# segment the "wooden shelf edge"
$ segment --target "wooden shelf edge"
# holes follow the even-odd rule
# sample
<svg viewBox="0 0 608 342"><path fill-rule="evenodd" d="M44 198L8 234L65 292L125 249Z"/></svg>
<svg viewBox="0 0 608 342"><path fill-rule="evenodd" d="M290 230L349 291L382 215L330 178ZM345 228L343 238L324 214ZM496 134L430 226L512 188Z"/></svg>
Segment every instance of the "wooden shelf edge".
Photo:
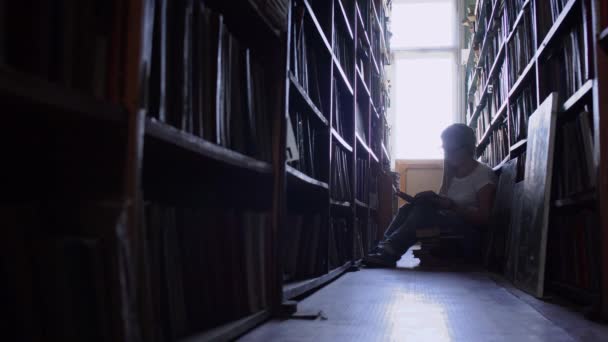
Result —
<svg viewBox="0 0 608 342"><path fill-rule="evenodd" d="M370 206L362 201L361 201L357 199L355 199L355 204L358 206L366 209L370 209Z"/></svg>
<svg viewBox="0 0 608 342"><path fill-rule="evenodd" d="M334 206L343 208L347 208L351 207L351 203L348 201L339 201L331 199L330 200L330 204Z"/></svg>
<svg viewBox="0 0 608 342"><path fill-rule="evenodd" d="M302 281L299 281L292 284L287 284L283 285L283 300L287 300L301 295L312 290L320 287L330 282L338 277L344 273L352 265L351 261L345 262L345 264L334 269L325 274L318 277Z"/></svg>
<svg viewBox="0 0 608 342"><path fill-rule="evenodd" d="M536 62L536 58L533 56L531 60L526 67L522 73L518 78L509 91L508 95L509 99L513 97L520 89L524 83L524 82L531 73Z"/></svg>
<svg viewBox="0 0 608 342"><path fill-rule="evenodd" d="M494 172L501 170L504 165L510 160L510 157L508 156L506 156L498 166L493 167L493 171L496 171Z"/></svg>
<svg viewBox="0 0 608 342"><path fill-rule="evenodd" d="M289 78L292 84L296 89L302 99L310 108L310 109L322 123L326 126L330 125L329 124L328 120L312 101L309 96L303 88L299 83L291 71L289 73Z"/></svg>
<svg viewBox="0 0 608 342"><path fill-rule="evenodd" d="M390 155L387 150L384 144L384 142L382 142L382 146L381 146L383 153L387 160L390 160Z"/></svg>
<svg viewBox="0 0 608 342"><path fill-rule="evenodd" d="M63 112L80 114L90 118L112 122L123 123L127 123L127 112L123 107L105 100L100 100L91 95L56 84L30 74L14 70L9 67L0 65L0 95L16 99L25 101L36 106L49 107Z"/></svg>
<svg viewBox="0 0 608 342"><path fill-rule="evenodd" d="M518 150L523 147L525 147L527 143L527 139L523 139L521 140L510 147L510 152L513 152Z"/></svg>
<svg viewBox="0 0 608 342"><path fill-rule="evenodd" d="M548 287L553 290L557 294L563 296L580 303L585 303L589 304L596 300L599 300L600 294L598 293L594 293L591 291L586 289L580 288L574 285L564 283L557 281L548 280L547 283Z"/></svg>
<svg viewBox="0 0 608 342"><path fill-rule="evenodd" d="M530 0L526 0L526 1L523 5L521 10L516 19L508 35L507 36L506 41L508 42L511 40L515 33L526 12L526 10L530 3Z"/></svg>
<svg viewBox="0 0 608 342"><path fill-rule="evenodd" d="M268 310L264 310L223 325L200 334L184 338L179 340L181 342L192 342L215 341L229 341L234 340L267 320L272 316Z"/></svg>
<svg viewBox="0 0 608 342"><path fill-rule="evenodd" d="M487 139L492 135L492 131L495 129L499 122L501 118L506 112L506 108L507 102L505 102L500 108L492 119L490 125L486 130L484 134L478 143L478 147L485 144Z"/></svg>
<svg viewBox="0 0 608 342"><path fill-rule="evenodd" d="M261 10L255 1L251 0L248 0L248 2L251 7L258 17L262 20L269 30L275 37L279 38L282 30L279 29L275 27L267 17Z"/></svg>
<svg viewBox="0 0 608 342"><path fill-rule="evenodd" d="M311 6L310 5L308 0L303 0L303 3L313 22L313 23L317 30L329 53L333 55L333 51L332 50L331 45L326 37L324 32Z"/></svg>
<svg viewBox="0 0 608 342"><path fill-rule="evenodd" d="M359 144L363 147L374 161L379 162L378 158L377 157L371 149L363 140L359 135L360 134L356 134L356 139Z"/></svg>
<svg viewBox="0 0 608 342"><path fill-rule="evenodd" d="M571 109L576 107L582 99L583 100L587 95L591 94L593 87L593 80L590 79L583 84L568 100L566 100L562 106L561 111L563 113L569 112Z"/></svg>
<svg viewBox="0 0 608 342"><path fill-rule="evenodd" d="M272 174L272 168L270 164L253 158L227 148L210 142L186 132L180 130L165 123L159 121L153 118L146 118L145 125L145 136L152 137L183 149L211 159L224 164L246 169L263 174Z"/></svg>
<svg viewBox="0 0 608 342"><path fill-rule="evenodd" d="M553 206L557 208L561 208L565 207L576 206L592 202L596 200L595 191L593 190L588 190L586 191L582 191L578 193L568 196L564 198L553 201Z"/></svg>
<svg viewBox="0 0 608 342"><path fill-rule="evenodd" d="M558 36L558 31L563 28L563 26L567 19L571 14L579 1L580 0L569 0L567 4L564 7L556 20L553 24L551 28L547 33L545 37L539 47L538 47L536 55L537 59L543 54L547 47L551 45Z"/></svg>
<svg viewBox="0 0 608 342"><path fill-rule="evenodd" d="M351 27L351 25L348 20L348 15L347 17L346 11L343 5L342 0L338 0L341 14L342 12L343 23L344 23L346 27L351 40L354 40L354 31Z"/></svg>
<svg viewBox="0 0 608 342"><path fill-rule="evenodd" d="M310 185L313 186L324 189L328 189L329 187L327 183L318 180L311 177L296 169L290 165L286 165L286 172L293 177L299 180L300 181Z"/></svg>
<svg viewBox="0 0 608 342"><path fill-rule="evenodd" d="M363 86L363 88L369 99L370 103L371 103L371 93L367 85L361 72L358 67L357 65L355 68L357 76L358 79Z"/></svg>
<svg viewBox="0 0 608 342"><path fill-rule="evenodd" d="M352 86L341 65L341 63L336 56L332 50L332 59L334 62L335 67L337 68L343 82L345 86L351 95L352 96L354 95L354 91Z"/></svg>
<svg viewBox="0 0 608 342"><path fill-rule="evenodd" d="M343 149L345 149L349 152L353 152L353 149L351 145L345 141L343 137L332 127L331 129L331 133L334 138L339 142Z"/></svg>
<svg viewBox="0 0 608 342"><path fill-rule="evenodd" d="M604 51L606 53L608 53L608 27L605 27L601 32L599 36L599 43L601 47Z"/></svg>

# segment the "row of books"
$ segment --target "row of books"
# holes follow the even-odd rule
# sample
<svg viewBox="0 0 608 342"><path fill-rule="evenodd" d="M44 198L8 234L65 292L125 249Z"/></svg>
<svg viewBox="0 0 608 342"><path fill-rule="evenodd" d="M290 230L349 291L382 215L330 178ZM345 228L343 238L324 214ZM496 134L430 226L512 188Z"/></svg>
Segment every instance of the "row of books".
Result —
<svg viewBox="0 0 608 342"><path fill-rule="evenodd" d="M148 82L149 95L147 101L149 115L191 134L262 160L271 161L271 98L267 73L261 62L229 32L222 16L205 7L202 0L167 1L163 0L155 7L150 74ZM177 84L182 86L166 86Z"/></svg>
<svg viewBox="0 0 608 342"><path fill-rule="evenodd" d="M323 146L327 146L328 140L327 130L317 125L317 120L309 115L305 115L299 111L295 111L290 116L287 127L287 137L286 141L287 155L286 162L290 165L313 178L318 179L327 172L321 169L327 166L322 163L325 154L322 150Z"/></svg>
<svg viewBox="0 0 608 342"><path fill-rule="evenodd" d="M533 83L522 90L518 97L511 103L509 104L510 108L510 113L509 117L511 126L511 144L515 143L527 137L527 125L529 116L536 110L536 90Z"/></svg>
<svg viewBox="0 0 608 342"><path fill-rule="evenodd" d="M343 30L338 29L335 33L333 50L335 55L341 66L350 84L352 85L354 84L353 79L354 75L353 75L355 63L354 56L354 50L355 46L350 36Z"/></svg>
<svg viewBox="0 0 608 342"><path fill-rule="evenodd" d="M582 35L583 29L578 25L572 27L571 31L563 36L558 47L551 51L544 62L540 63L542 79L546 80L543 84L543 91L547 94L554 91L558 91L560 95L560 101L565 101L578 90L589 77L587 64L584 52L585 47L584 43L585 37Z"/></svg>
<svg viewBox="0 0 608 342"><path fill-rule="evenodd" d="M345 89L340 86L342 82L338 82L336 78L333 79L334 85L332 97L333 109L333 114L332 127L337 131L340 136L348 141L352 141L353 131L352 106L352 99L349 98ZM335 77L340 77L336 75Z"/></svg>
<svg viewBox="0 0 608 342"><path fill-rule="evenodd" d="M310 215L292 215L287 216L287 226L290 229L284 229L282 238L281 251L283 263L283 277L284 281L292 281L310 278L319 275L327 270L327 261L326 253L328 241L326 223L327 218L322 217L320 214Z"/></svg>
<svg viewBox="0 0 608 342"><path fill-rule="evenodd" d="M318 54L314 47L309 41L307 34L311 30L309 22L305 17L306 11L300 11L294 14L292 28L291 56L290 69L295 78L305 91L316 106L320 110L325 114L328 107L327 98L323 96L320 85L322 78Z"/></svg>
<svg viewBox="0 0 608 342"><path fill-rule="evenodd" d="M490 126L492 121L502 106L502 105L506 103L508 97L507 78L505 62L504 62L498 75L488 87L488 93L485 99L485 103L480 112L477 122L477 136L479 140Z"/></svg>
<svg viewBox="0 0 608 342"><path fill-rule="evenodd" d="M370 164L368 159L357 158L356 167L356 187L355 189L356 199L364 203L369 203L369 187L370 169L369 171Z"/></svg>
<svg viewBox="0 0 608 342"><path fill-rule="evenodd" d="M577 115L576 119L563 123L558 129L555 148L554 175L554 197L559 199L586 191L595 186L595 170L593 156L593 142L591 117L589 112L582 112Z"/></svg>
<svg viewBox="0 0 608 342"><path fill-rule="evenodd" d="M266 213L240 212L231 209L221 210L210 208L192 208L176 207L148 202L145 206L145 268L148 274L152 307L157 323L158 333L162 340L174 340L256 312L267 306L267 246L270 229L270 218Z"/></svg>
<svg viewBox="0 0 608 342"><path fill-rule="evenodd" d="M351 184L351 170L349 156L338 144L333 144L333 148L331 162L331 175L330 194L332 199L338 201L352 201Z"/></svg>
<svg viewBox="0 0 608 342"><path fill-rule="evenodd" d="M68 88L103 99L119 102L121 98L121 66L124 38L122 33L126 11L123 5L115 1L89 0L85 1L63 0L37 0L28 3L5 1L0 4L0 64Z"/></svg>
<svg viewBox="0 0 608 342"><path fill-rule="evenodd" d="M526 12L522 19L507 47L507 51L509 60L509 74L510 86L513 86L525 69L534 55L535 51L533 35L534 34L533 27L531 23L531 16L530 12Z"/></svg>
<svg viewBox="0 0 608 342"><path fill-rule="evenodd" d="M501 46L505 39L506 34L504 28L506 19L502 14L499 18L495 18L494 22L490 24L489 28L490 32L487 36L485 44L487 45L485 53L481 67L483 71L480 76L482 86L486 84L487 79L490 75L491 69L495 61ZM496 13L503 13L501 9ZM503 2L502 2L497 6L502 6Z"/></svg>
<svg viewBox="0 0 608 342"><path fill-rule="evenodd" d="M360 105L361 101L357 100L355 107L355 127L356 133L366 144L368 140L368 119L367 121L369 111L368 106L364 106Z"/></svg>
<svg viewBox="0 0 608 342"><path fill-rule="evenodd" d="M568 0L547 0L537 5L538 9L537 13L537 17L539 33L539 37L543 37L548 32L559 16L568 2Z"/></svg>
<svg viewBox="0 0 608 342"><path fill-rule="evenodd" d="M486 164L493 167L498 166L509 154L509 139L507 119L505 118L504 122L499 125L492 133L489 139L489 141L483 152L481 156L481 161Z"/></svg>
<svg viewBox="0 0 608 342"><path fill-rule="evenodd" d="M524 5L528 0L505 0L506 20L508 25L506 31L505 29L506 35L510 33L514 26L516 21L522 10Z"/></svg>
<svg viewBox="0 0 608 342"><path fill-rule="evenodd" d="M600 281L599 277L600 273L598 242L600 238L600 233L597 221L597 214L591 210L587 209L579 211L574 214L561 214L552 216L549 228L547 252L551 257L547 259L547 280L549 285L556 283L583 289L598 291Z"/></svg>
<svg viewBox="0 0 608 342"><path fill-rule="evenodd" d="M350 260L352 248L352 238L350 226L350 222L345 218L331 217L329 225L329 237L328 241L329 245L328 264L330 270L343 265Z"/></svg>
<svg viewBox="0 0 608 342"><path fill-rule="evenodd" d="M289 2L288 0L254 0L252 1L255 5L260 11L273 25L277 30L285 31L285 24L287 21L287 17Z"/></svg>

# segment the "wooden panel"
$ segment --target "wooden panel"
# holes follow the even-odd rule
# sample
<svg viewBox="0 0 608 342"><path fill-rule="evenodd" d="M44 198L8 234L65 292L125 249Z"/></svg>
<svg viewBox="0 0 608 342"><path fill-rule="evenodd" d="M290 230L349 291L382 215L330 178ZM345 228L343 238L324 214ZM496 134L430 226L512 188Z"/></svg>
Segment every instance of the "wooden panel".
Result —
<svg viewBox="0 0 608 342"><path fill-rule="evenodd" d="M395 169L400 175L400 189L405 192L411 195L414 195L419 192L430 190L437 192L441 185L443 170L443 160L397 160ZM406 202L399 198L399 206L403 205Z"/></svg>

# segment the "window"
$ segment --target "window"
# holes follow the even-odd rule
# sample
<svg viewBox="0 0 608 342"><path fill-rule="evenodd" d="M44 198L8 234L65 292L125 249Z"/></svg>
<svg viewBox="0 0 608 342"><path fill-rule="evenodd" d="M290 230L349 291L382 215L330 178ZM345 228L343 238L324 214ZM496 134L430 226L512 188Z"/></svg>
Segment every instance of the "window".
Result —
<svg viewBox="0 0 608 342"><path fill-rule="evenodd" d="M458 107L456 92L458 81L457 65L458 49L456 42L456 9L454 0L402 0L394 2L391 18L391 48L393 55L392 71L393 123L393 159L443 159L443 153L441 147L440 133L447 126L455 121Z"/></svg>

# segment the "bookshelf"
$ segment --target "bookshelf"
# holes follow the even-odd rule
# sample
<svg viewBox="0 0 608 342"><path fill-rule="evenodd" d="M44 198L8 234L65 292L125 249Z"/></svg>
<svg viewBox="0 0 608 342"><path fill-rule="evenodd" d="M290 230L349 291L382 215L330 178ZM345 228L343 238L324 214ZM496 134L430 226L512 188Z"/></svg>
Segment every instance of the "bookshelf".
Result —
<svg viewBox="0 0 608 342"><path fill-rule="evenodd" d="M607 123L604 119L608 112L608 7L605 2L599 1L593 3L593 38L598 40L592 44L596 58L595 65L597 78L592 88L593 106L598 109L593 113L594 129L598 133L594 138L594 144L601 146L595 155L599 160L598 165L598 180L597 185L598 205L598 209L600 213L599 223L600 229L600 239L602 246L606 246L608 242L608 217L607 212L608 198L605 197L608 192L606 173L608 170L608 153L607 148L602 148L608 144L606 135ZM601 314L604 319L608 319L608 272L602 272L601 287ZM599 259L604 271L608 262L608 252L603 248Z"/></svg>
<svg viewBox="0 0 608 342"><path fill-rule="evenodd" d="M286 224L282 225L284 238L283 289L283 299L287 300L301 295L332 280L355 265L368 249L374 236L375 216L369 214L378 207L370 205L370 196L377 199L377 186L373 189L368 183L380 170L381 157L388 160L385 113L386 107L383 63L378 63L376 56L386 62L388 49L373 51L372 44L384 39L386 8L382 1L360 1L348 0L320 1L291 1L288 50L287 115L285 125L287 150L298 150L299 160L286 160L287 178L296 178L295 173L303 173L309 185L295 186L288 183L285 192L288 204ZM314 139L306 133L300 134L307 115L327 119L327 123L318 126L314 137L316 145L330 153L311 161L302 160L314 146L301 147ZM302 249L302 243L308 249L322 248L323 253L319 258L305 262L300 261L310 257ZM311 163L327 170L316 172L321 176L314 176L303 171ZM312 227L306 222L329 222L328 226ZM324 191L312 191L319 184L323 184ZM299 247L293 240L303 241ZM326 203L325 206L312 203Z"/></svg>
<svg viewBox="0 0 608 342"><path fill-rule="evenodd" d="M525 178L526 127L527 119L550 92L558 91L560 106L557 129L554 171L547 265L548 273L547 288L585 304L592 305L606 286L604 267L594 261L600 249L596 222L604 202L599 194L603 191L594 180L596 171L601 169L594 156L602 153L604 145L597 137L601 134L601 88L600 62L603 57L595 53L594 37L599 37L597 47L601 46L601 30L592 24L598 9L595 1L581 0L479 0L469 12L475 13L475 20L468 25L474 29L469 33L470 54L466 64L464 92L468 125L476 129L478 141L477 156L498 172L509 160L518 159L517 181ZM570 250L579 251L577 255L568 254Z"/></svg>
<svg viewBox="0 0 608 342"><path fill-rule="evenodd" d="M377 237L379 199L378 180L390 165L386 112L388 95L383 66L390 60L386 24L389 6L385 1L321 0L242 0L236 4L218 0L38 1L34 10L20 3L0 4L0 102L11 111L2 140L10 167L4 168L2 212L10 247L3 252L15 267L6 287L15 300L7 305L14 314L14 340L174 341L231 340L282 311L282 302L316 289L355 267ZM59 310L66 312L65 316L52 315Z"/></svg>

